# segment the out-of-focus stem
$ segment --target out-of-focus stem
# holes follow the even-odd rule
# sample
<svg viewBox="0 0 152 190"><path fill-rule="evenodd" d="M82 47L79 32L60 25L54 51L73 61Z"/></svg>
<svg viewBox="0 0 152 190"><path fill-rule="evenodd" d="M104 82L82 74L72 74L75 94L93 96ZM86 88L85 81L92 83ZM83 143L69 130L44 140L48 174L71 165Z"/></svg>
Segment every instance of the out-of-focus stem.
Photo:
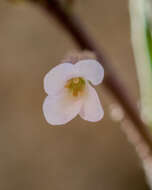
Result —
<svg viewBox="0 0 152 190"><path fill-rule="evenodd" d="M106 60L103 54L100 49L92 38L90 34L85 29L83 24L78 18L78 17L72 14L67 13L61 5L59 1L60 0L46 0L46 5L45 3L44 7L51 16L54 15L54 16L73 38L78 46L82 49L93 51L96 55L100 63L104 66L105 72L105 76L104 83L106 86L110 91L117 99L127 114L134 125L134 129L135 133L139 135L141 140L140 142L143 142L147 149L147 155L152 155L152 144L151 137L149 134L145 125L141 119L135 105L128 94L128 90L125 88L123 83L119 80L119 76L118 75L114 70L113 66ZM137 143L136 141L132 141L133 145L137 148ZM129 129L130 125L127 125L128 130ZM131 133L127 133L128 136ZM142 152L142 149L138 150ZM126 133L126 130L123 131Z"/></svg>

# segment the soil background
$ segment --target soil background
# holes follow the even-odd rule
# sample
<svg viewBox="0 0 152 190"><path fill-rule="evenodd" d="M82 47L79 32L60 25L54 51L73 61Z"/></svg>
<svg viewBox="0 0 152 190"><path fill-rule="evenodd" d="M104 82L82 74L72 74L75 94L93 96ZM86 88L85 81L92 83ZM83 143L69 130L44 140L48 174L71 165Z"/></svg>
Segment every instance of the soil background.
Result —
<svg viewBox="0 0 152 190"><path fill-rule="evenodd" d="M115 122L111 119L109 109L111 105L117 103L114 98L105 87L103 82L102 87L97 87L105 113L104 119L97 123L91 123L84 121L78 117L63 127L54 127L49 125L45 120L42 111L42 107L43 101L46 95L43 89L43 77L53 66L58 65L67 52L78 49L76 45L71 38L55 20L47 15L39 8L31 4L23 3L16 5L9 4L7 1L0 0L0 189L5 190L94 190L148 190L140 163L133 147L129 144L125 135L121 132L120 127L121 123ZM123 81L134 101L137 102L139 97L135 66L131 47L128 8L128 0L77 0L74 9L81 19L85 26L94 37L104 51L107 57L116 69L119 78Z"/></svg>

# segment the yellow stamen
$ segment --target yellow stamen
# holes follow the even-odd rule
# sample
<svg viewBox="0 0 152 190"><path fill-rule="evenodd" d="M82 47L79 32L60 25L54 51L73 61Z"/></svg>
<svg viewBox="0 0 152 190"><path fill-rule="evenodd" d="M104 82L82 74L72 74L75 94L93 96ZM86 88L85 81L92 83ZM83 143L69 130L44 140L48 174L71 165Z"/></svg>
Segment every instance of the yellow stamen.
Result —
<svg viewBox="0 0 152 190"><path fill-rule="evenodd" d="M74 78L73 78L67 81L66 85L65 83L65 88L68 88L69 92L75 97L77 97L79 95L84 91L85 87L85 80L81 77L76 77Z"/></svg>
<svg viewBox="0 0 152 190"><path fill-rule="evenodd" d="M78 84L80 80L78 77L77 78L73 78L73 83Z"/></svg>

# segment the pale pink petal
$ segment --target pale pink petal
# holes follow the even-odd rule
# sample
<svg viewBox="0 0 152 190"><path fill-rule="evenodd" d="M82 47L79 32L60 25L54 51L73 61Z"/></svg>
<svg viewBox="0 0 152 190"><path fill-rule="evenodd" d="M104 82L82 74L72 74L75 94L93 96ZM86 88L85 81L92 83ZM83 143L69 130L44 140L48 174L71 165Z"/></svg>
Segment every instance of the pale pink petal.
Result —
<svg viewBox="0 0 152 190"><path fill-rule="evenodd" d="M81 76L90 81L93 85L97 85L101 83L103 79L104 75L104 70L100 63L98 61L91 59L87 59L89 60L83 60L79 61L75 64L75 68L76 70L79 74Z"/></svg>
<svg viewBox="0 0 152 190"><path fill-rule="evenodd" d="M95 89L90 85L88 83L88 93L84 100L80 113L79 113L81 117L85 120L93 122L96 122L102 119L104 114L103 108L102 107L100 103L100 101Z"/></svg>
<svg viewBox="0 0 152 190"><path fill-rule="evenodd" d="M64 85L67 80L72 77L74 70L74 66L70 63L64 63L59 65L58 65L52 69L45 75L44 80L44 88L47 94L52 95L54 95L60 92L64 87Z"/></svg>
<svg viewBox="0 0 152 190"><path fill-rule="evenodd" d="M61 125L65 124L74 118L79 113L81 108L82 102L81 100L76 100L69 97L65 94L64 93L57 96L47 96L45 100L44 99L43 108L43 113L44 111L45 118L49 124L54 125Z"/></svg>

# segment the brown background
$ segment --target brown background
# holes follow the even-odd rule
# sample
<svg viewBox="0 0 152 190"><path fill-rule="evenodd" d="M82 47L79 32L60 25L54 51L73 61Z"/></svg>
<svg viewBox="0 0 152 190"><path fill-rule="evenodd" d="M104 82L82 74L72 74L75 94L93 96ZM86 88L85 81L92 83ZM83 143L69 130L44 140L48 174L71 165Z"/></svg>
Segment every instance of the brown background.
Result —
<svg viewBox="0 0 152 190"><path fill-rule="evenodd" d="M105 110L105 116L103 120L95 124L83 121L78 117L64 127L53 127L47 124L45 120L41 109L43 101L46 96L43 89L43 78L46 73L61 60L68 51L77 49L71 38L53 19L48 17L39 9L29 4L22 4L17 6L9 4L5 0L0 0L0 190L60 190L122 190L144 190L148 189L140 163L133 148L128 142L124 134L120 131L119 124L111 120L109 113L109 105L115 101L104 86L98 88L102 103ZM124 81L133 99L137 102L138 96L138 92L135 69L133 61L130 39L129 27L128 4L127 0L78 0L75 9L88 29L104 50L107 56L117 70L120 80Z"/></svg>

